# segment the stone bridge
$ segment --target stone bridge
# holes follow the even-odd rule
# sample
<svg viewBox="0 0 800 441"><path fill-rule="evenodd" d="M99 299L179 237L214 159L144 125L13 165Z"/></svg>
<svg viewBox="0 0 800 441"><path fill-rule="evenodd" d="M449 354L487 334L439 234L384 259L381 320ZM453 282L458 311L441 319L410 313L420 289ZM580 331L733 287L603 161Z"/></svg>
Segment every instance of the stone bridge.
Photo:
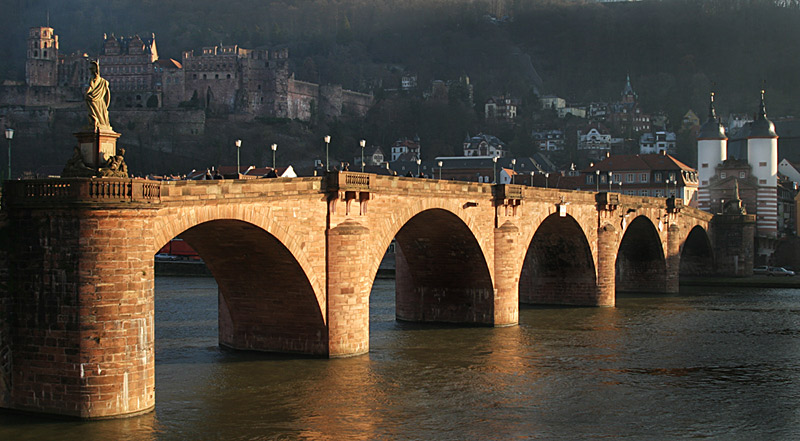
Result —
<svg viewBox="0 0 800 441"><path fill-rule="evenodd" d="M517 325L519 303L615 306L615 291L677 292L680 274L713 273L715 261L710 231L711 215L682 205L679 200L525 187L383 176L347 172L312 178L167 182L106 178L6 182L0 227L5 245L0 256L0 362L0 407L89 418L134 415L154 407L154 254L173 237L183 238L201 255L219 285L219 343L234 349L298 353L332 357L361 355L369 350L369 295L380 263L392 240L396 239L396 315L399 320L493 326Z"/></svg>

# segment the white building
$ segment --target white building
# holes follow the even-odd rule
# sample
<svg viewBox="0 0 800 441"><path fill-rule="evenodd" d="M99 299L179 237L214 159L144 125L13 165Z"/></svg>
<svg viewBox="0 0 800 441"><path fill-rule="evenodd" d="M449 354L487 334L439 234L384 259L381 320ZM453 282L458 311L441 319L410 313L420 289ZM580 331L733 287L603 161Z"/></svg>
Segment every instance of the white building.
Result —
<svg viewBox="0 0 800 441"><path fill-rule="evenodd" d="M536 146L542 151L559 151L564 150L565 140L563 131L557 129L553 130L537 131L532 132L532 137Z"/></svg>
<svg viewBox="0 0 800 441"><path fill-rule="evenodd" d="M504 158L506 154L505 144L495 136L483 134L478 134L480 135L466 138L463 146L464 156L486 156Z"/></svg>
<svg viewBox="0 0 800 441"><path fill-rule="evenodd" d="M665 153L672 155L676 154L676 136L674 132L662 131L658 131L654 133L650 132L644 133L640 138L640 154Z"/></svg>
<svg viewBox="0 0 800 441"><path fill-rule="evenodd" d="M553 109L557 110L566 107L566 103L565 99L550 95L540 97L541 106L542 104L542 109Z"/></svg>

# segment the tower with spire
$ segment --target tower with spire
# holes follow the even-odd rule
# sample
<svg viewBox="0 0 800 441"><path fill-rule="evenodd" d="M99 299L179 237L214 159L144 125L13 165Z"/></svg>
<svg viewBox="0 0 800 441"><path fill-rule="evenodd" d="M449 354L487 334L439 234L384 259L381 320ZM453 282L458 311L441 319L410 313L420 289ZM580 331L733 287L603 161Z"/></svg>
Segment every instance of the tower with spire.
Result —
<svg viewBox="0 0 800 441"><path fill-rule="evenodd" d="M755 120L751 123L749 133L747 137L747 146L748 162L752 168L752 175L756 178L758 183L756 212L757 216L757 223L756 228L758 236L776 237L778 232L777 225L778 220L777 211L778 152L777 154L778 136L775 131L775 124L767 118L765 104L765 91L762 89L759 111Z"/></svg>
<svg viewBox="0 0 800 441"><path fill-rule="evenodd" d="M714 91L710 95L708 118L705 123L701 126L697 136L698 174L699 185L698 194L698 208L707 211L711 211L711 200L709 192L709 183L716 172L717 167L721 165L727 158L727 136L724 128L716 114L714 103Z"/></svg>
<svg viewBox="0 0 800 441"><path fill-rule="evenodd" d="M778 136L775 131L775 125L766 117L765 94L762 89L758 113L755 120L747 126L747 159L728 159L726 131L716 114L714 106L714 93L711 94L708 119L699 130L697 137L698 176L699 180L698 197L698 208L715 213L720 213L732 198L741 199L748 214L755 215L757 220L755 235L760 241L758 254L771 255L770 240L761 240L776 238L778 234L778 163L777 146Z"/></svg>

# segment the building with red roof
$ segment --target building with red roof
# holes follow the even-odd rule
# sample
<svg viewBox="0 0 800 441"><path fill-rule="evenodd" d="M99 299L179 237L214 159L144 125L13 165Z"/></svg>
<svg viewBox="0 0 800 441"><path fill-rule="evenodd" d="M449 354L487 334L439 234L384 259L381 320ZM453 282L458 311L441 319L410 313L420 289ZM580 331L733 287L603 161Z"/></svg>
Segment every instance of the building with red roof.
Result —
<svg viewBox="0 0 800 441"><path fill-rule="evenodd" d="M635 155L623 155L607 156L603 161L595 163L581 171L581 177L577 189L588 191L610 191L630 195L658 197L675 196L682 198L686 205L697 206L697 198L698 181L696 170L668 154L639 154Z"/></svg>

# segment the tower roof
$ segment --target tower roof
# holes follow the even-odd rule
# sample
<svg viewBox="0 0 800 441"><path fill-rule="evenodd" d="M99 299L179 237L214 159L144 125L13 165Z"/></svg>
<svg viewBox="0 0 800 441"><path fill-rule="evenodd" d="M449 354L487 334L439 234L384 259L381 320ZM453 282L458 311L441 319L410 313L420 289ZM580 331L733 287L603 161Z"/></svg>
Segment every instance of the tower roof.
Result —
<svg viewBox="0 0 800 441"><path fill-rule="evenodd" d="M716 114L714 104L714 91L710 95L709 111L707 120L701 127L696 138L701 139L726 140L727 138L724 128Z"/></svg>
<svg viewBox="0 0 800 441"><path fill-rule="evenodd" d="M765 100L764 98L765 92L762 88L761 94L761 98L759 112L755 121L752 122L750 126L750 133L748 134L748 138L777 138L778 136L775 131L775 124L767 118L765 106Z"/></svg>

